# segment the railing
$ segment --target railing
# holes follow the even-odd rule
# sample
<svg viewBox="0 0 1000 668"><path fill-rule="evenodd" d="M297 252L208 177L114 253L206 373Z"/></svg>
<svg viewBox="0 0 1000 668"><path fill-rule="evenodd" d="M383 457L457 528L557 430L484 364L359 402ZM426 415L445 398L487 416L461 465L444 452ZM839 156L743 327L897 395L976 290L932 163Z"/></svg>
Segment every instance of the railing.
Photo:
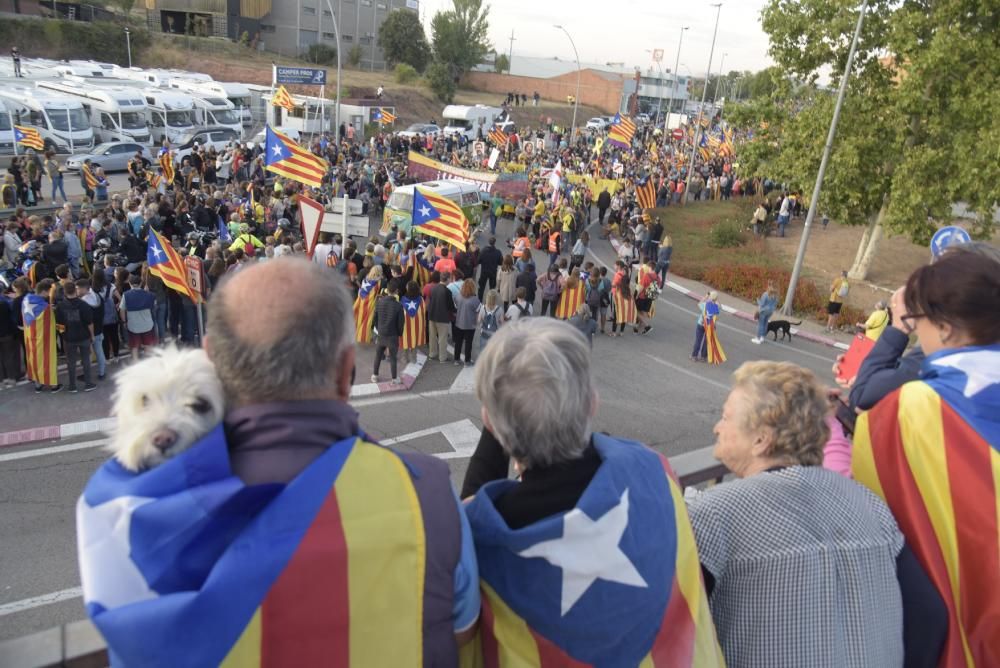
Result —
<svg viewBox="0 0 1000 668"><path fill-rule="evenodd" d="M105 643L101 635L89 620L83 620L0 643L0 665L4 668L104 668L109 665ZM706 483L713 484L721 481L730 472L713 458L710 447L669 458L670 462L682 486L686 487Z"/></svg>

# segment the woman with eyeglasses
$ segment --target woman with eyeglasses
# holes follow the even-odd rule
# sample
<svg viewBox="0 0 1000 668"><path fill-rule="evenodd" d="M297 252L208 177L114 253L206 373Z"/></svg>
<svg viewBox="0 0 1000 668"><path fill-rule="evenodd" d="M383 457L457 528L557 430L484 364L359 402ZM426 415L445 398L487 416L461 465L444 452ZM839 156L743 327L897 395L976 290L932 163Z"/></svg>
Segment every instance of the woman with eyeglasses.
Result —
<svg viewBox="0 0 1000 668"><path fill-rule="evenodd" d="M938 665L1000 666L1000 520L997 499L1000 494L1000 262L980 250L959 247L948 251L935 263L917 269L907 281L901 322L915 333L925 357L917 380L906 383L858 419L852 462L853 476L886 500L912 550L946 603L950 630Z"/></svg>

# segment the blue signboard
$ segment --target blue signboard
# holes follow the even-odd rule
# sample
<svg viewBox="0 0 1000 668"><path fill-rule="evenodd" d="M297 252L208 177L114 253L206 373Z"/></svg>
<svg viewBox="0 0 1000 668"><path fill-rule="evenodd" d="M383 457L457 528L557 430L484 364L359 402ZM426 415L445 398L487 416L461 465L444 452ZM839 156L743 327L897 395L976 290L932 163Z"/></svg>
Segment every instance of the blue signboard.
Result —
<svg viewBox="0 0 1000 668"><path fill-rule="evenodd" d="M969 234L965 229L955 226L946 226L936 231L930 243L930 247L933 257L936 258L949 246L971 242L971 238Z"/></svg>
<svg viewBox="0 0 1000 668"><path fill-rule="evenodd" d="M280 84L326 85L326 69L320 69L296 67L276 66L276 81Z"/></svg>

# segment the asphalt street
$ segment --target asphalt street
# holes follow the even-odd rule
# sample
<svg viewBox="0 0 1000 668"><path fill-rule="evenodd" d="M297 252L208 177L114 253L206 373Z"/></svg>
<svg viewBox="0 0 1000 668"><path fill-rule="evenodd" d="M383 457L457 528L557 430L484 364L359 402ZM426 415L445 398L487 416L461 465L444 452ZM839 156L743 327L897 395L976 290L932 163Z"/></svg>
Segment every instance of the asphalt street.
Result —
<svg viewBox="0 0 1000 668"><path fill-rule="evenodd" d="M752 323L723 317L719 334L729 360L719 368L689 361L697 304L688 298L667 289L658 301L653 332L643 337L629 331L622 338L595 337L592 366L601 400L594 429L645 442L668 456L708 446L713 442L712 429L727 393L730 374L744 361L755 359L786 360L811 368L828 381L835 351L800 339L790 343L751 344ZM15 637L84 617L76 558L74 507L86 480L106 457L104 437L93 436L0 449L0 639ZM474 395L473 370L429 361L411 391L354 401L367 434L397 448L435 454L449 461L455 485L459 485L481 425L479 404ZM75 395L36 395L28 385L0 392L0 431L106 417L112 389L111 374L95 393ZM367 380L373 352L367 347L358 351L358 377ZM598 261L613 262L614 254L607 242L595 241L591 247ZM498 236L503 240L513 231L511 222L502 222Z"/></svg>

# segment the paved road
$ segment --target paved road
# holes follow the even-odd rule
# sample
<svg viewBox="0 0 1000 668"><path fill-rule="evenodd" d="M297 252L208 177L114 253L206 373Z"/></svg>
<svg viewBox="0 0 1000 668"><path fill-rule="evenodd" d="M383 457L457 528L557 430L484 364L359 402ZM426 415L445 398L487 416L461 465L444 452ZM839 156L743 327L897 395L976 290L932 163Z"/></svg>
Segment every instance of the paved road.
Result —
<svg viewBox="0 0 1000 668"><path fill-rule="evenodd" d="M797 362L828 378L834 352L828 348L798 340L791 344L751 345L751 323L724 319L720 324L721 338L730 361L718 368L689 362L696 303L670 291L660 297L653 332L644 337L627 334L621 338L596 337L594 348L594 371L601 400L594 428L648 443L668 456L703 447L713 442L711 431L725 397L731 372L743 361L762 358ZM0 449L0 639L14 637L83 617L75 552L74 506L87 478L105 457L99 436ZM473 395L472 369L461 370L450 364L429 362L412 391L354 402L360 413L362 426L376 439L393 439L395 447L437 454L448 460L455 483L459 485L481 424L479 406ZM98 392L85 395L36 396L28 387L0 391L0 431L107 416L110 388L107 381ZM614 259L607 242L594 243L598 258L608 262ZM359 376L365 377L372 353L366 349L359 353Z"/></svg>

